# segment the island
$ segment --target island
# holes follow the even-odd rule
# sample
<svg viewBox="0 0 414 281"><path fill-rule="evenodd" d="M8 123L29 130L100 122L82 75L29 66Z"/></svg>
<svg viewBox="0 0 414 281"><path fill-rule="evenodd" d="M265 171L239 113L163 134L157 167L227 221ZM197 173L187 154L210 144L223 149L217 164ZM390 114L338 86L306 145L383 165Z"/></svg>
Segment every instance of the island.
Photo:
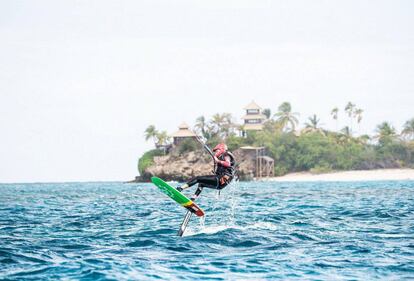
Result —
<svg viewBox="0 0 414 281"><path fill-rule="evenodd" d="M316 177L312 175L330 174L326 178L334 181L339 172L348 171L341 174L341 179L366 179L362 175L367 174L369 179L414 179L414 118L404 122L402 131L398 132L389 122L383 121L376 127L374 135L358 134L357 126L363 119L363 111L350 101L344 107L341 116L345 116L348 125L339 130L329 130L323 127L317 115L309 116L303 126L299 126L299 114L293 111L290 102L282 102L273 115L270 108L264 109L253 101L244 108L243 124L238 124L230 113L218 113L208 119L203 116L198 117L193 128L185 123L180 124L176 132L169 134L165 131L158 131L153 124L145 130L145 138L154 142L155 148L144 153L138 160L139 175L134 181L148 181L151 176L158 176L167 180L184 181L194 176L211 173L213 165L210 157L196 140L197 135L202 137L208 145L213 146L219 142L225 142L236 157L239 180L324 180L323 176ZM329 112L337 123L340 109L336 107ZM384 171L387 176L381 176L381 172L374 172L374 170ZM369 173L360 172L369 170Z"/></svg>

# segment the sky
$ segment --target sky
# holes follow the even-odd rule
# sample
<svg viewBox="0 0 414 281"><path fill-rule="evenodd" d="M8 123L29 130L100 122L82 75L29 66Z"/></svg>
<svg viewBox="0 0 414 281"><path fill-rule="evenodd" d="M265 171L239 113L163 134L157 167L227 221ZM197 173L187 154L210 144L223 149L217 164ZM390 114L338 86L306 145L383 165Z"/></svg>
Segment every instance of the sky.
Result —
<svg viewBox="0 0 414 281"><path fill-rule="evenodd" d="M351 101L364 110L362 123L356 127L357 134L374 133L376 125L387 120L399 130L407 119L414 118L414 2L397 0L298 1L222 0L162 1L158 0L108 1L0 0L0 182L43 182L129 180L137 175L137 159L154 144L144 140L144 130L149 124L172 134L183 121L191 125L200 114L209 117L218 112L230 112L240 123L244 107L252 100L274 112L283 101L291 102L294 112L299 112L301 125L313 114L317 114L325 128L332 129L350 124L342 109ZM333 107L340 108L339 125L332 120L330 112Z"/></svg>

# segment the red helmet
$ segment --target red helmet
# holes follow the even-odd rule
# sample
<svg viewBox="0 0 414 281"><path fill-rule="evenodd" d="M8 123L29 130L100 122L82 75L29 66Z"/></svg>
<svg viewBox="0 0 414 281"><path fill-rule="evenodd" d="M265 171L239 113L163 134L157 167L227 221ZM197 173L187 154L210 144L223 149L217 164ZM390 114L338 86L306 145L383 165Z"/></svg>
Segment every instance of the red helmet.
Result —
<svg viewBox="0 0 414 281"><path fill-rule="evenodd" d="M215 152L215 156L218 157L222 155L222 154L228 150L227 145L223 143L220 143L218 144L214 147L213 152Z"/></svg>

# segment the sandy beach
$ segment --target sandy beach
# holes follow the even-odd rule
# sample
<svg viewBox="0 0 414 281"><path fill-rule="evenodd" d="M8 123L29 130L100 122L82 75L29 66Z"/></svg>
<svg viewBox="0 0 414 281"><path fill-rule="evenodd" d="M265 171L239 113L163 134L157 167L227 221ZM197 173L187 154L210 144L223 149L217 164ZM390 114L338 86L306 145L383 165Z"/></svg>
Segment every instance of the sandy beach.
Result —
<svg viewBox="0 0 414 281"><path fill-rule="evenodd" d="M336 172L321 174L313 174L309 172L293 173L281 177L277 177L266 179L264 180L275 181L281 181L279 182L288 181L362 181L385 180L414 180L414 169L381 169L377 170L366 170L350 171Z"/></svg>

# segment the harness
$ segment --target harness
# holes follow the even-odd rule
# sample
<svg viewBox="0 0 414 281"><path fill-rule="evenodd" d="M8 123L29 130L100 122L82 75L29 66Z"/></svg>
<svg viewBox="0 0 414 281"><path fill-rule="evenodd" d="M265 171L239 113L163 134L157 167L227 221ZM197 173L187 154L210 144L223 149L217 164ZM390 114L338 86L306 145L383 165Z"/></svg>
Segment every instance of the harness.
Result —
<svg viewBox="0 0 414 281"><path fill-rule="evenodd" d="M227 185L234 178L236 170L235 167L236 167L236 163L234 155L231 152L227 151L218 157L219 160L224 161L226 156L230 157L230 167L226 167L219 165L215 165L214 169L214 173L218 176L220 185Z"/></svg>

